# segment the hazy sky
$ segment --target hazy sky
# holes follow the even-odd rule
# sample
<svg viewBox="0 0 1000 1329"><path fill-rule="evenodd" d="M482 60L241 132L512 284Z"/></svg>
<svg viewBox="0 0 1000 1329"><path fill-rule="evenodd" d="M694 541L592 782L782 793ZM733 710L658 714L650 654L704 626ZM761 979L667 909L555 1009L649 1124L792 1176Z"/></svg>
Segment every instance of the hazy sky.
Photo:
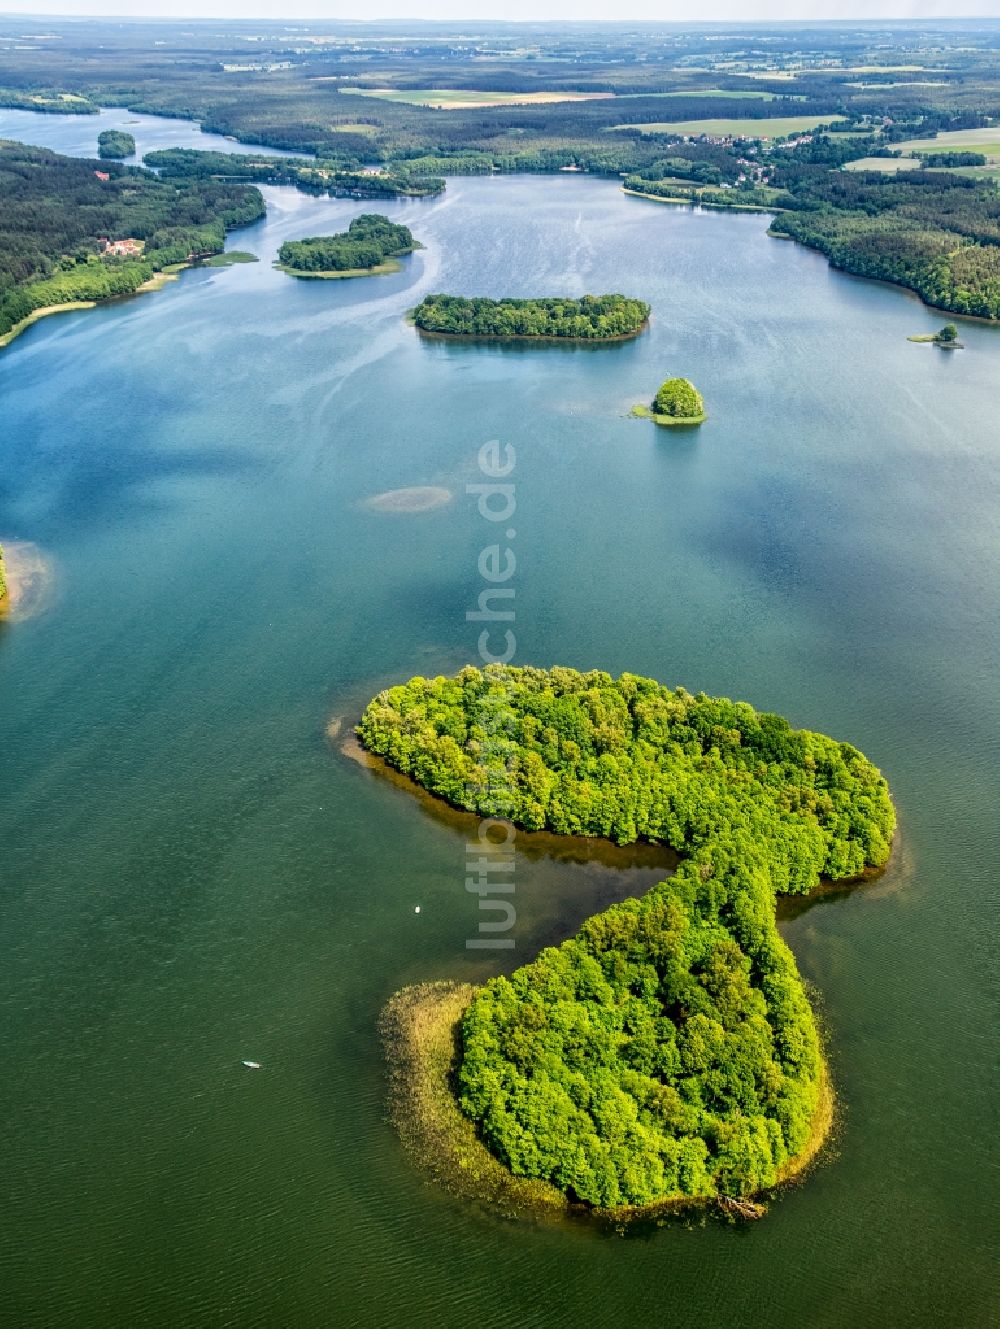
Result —
<svg viewBox="0 0 1000 1329"><path fill-rule="evenodd" d="M371 0L359 7L356 2L332 3L328 0L0 0L0 14L61 15L95 15L180 18L190 16L259 19L373 19L386 18L471 20L490 18L518 20L577 19L622 21L636 19L669 21L809 19L855 19L1000 16L1000 0Z"/></svg>

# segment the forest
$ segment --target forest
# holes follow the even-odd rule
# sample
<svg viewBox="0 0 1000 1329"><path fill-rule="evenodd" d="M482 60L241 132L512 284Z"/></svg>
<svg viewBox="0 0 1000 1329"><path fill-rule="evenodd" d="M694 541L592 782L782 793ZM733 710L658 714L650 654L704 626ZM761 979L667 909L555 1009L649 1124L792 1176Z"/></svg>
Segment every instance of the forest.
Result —
<svg viewBox="0 0 1000 1329"><path fill-rule="evenodd" d="M364 746L453 806L559 834L666 843L683 855L677 873L643 895L591 917L575 936L478 990L463 1020L457 1086L461 1108L476 1124L484 1143L517 1175L547 1179L573 1199L598 1208L645 1205L677 1197L746 1197L774 1186L811 1137L823 1087L823 1064L817 1027L800 976L775 924L776 894L809 892L824 878L849 879L888 861L895 817L884 778L858 750L741 703L667 687L635 675L493 666L463 669L455 678L415 679L379 694L367 707L357 731Z"/></svg>
<svg viewBox="0 0 1000 1329"><path fill-rule="evenodd" d="M74 158L19 144L0 142L0 335L4 335L36 309L65 302L97 300L134 291L160 269L196 256L222 251L227 230L250 223L265 214L260 191L247 185L200 181L177 186L138 168L125 168L116 163ZM145 245L141 259L103 257L103 241L134 237Z"/></svg>
<svg viewBox="0 0 1000 1329"><path fill-rule="evenodd" d="M856 274L890 281L914 290L930 305L957 313L993 319L1000 318L1000 192L993 182L936 170L903 172L888 179L875 173L830 171L823 162L802 161L793 155L775 171L774 182L788 192L780 203L784 210L772 221L772 233L788 236L823 252L834 266Z"/></svg>
<svg viewBox="0 0 1000 1329"><path fill-rule="evenodd" d="M145 155L144 163L168 179L208 179L294 185L308 193L345 197L363 197L380 198L429 196L444 190L445 181L430 174L414 172L402 167L387 169L377 174L362 172L360 158L345 155L325 158L272 157L247 154L231 154L193 149L173 148L153 151Z"/></svg>
<svg viewBox="0 0 1000 1329"><path fill-rule="evenodd" d="M467 337L561 339L608 341L636 336L645 326L651 311L647 303L620 294L588 295L575 299L568 297L494 300L483 297L463 297L431 293L413 310L413 320L418 329L432 333Z"/></svg>
<svg viewBox="0 0 1000 1329"><path fill-rule="evenodd" d="M351 221L347 231L323 237L313 237L283 243L279 251L279 264L291 272L318 273L373 269L384 263L387 258L412 252L415 246L411 231L405 226L393 223L387 217L377 214L362 214Z"/></svg>

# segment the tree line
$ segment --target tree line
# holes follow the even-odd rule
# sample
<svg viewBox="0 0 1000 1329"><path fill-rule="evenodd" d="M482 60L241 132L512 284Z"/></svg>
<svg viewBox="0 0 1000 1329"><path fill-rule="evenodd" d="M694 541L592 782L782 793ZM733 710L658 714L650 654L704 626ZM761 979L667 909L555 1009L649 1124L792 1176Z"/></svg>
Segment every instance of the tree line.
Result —
<svg viewBox="0 0 1000 1329"><path fill-rule="evenodd" d="M362 214L351 221L347 231L323 237L312 237L283 243L279 251L279 263L294 272L313 272L363 270L379 267L388 257L411 252L415 246L411 231L406 226L393 223L386 217L379 214Z"/></svg>
<svg viewBox="0 0 1000 1329"><path fill-rule="evenodd" d="M427 295L414 312L413 319L417 327L428 332L471 337L510 338L565 338L591 341L612 340L635 335L644 328L651 308L645 302L619 294L589 295L576 299L566 297L494 300L483 297L462 297L443 294Z"/></svg>

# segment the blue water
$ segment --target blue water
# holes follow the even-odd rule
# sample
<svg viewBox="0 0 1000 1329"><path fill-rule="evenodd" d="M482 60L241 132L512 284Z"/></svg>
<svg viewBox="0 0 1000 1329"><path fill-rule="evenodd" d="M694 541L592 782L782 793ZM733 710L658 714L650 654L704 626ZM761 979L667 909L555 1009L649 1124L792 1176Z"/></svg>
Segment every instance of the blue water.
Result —
<svg viewBox="0 0 1000 1329"><path fill-rule="evenodd" d="M694 213L625 197L610 180L513 178L454 180L440 199L383 205L426 245L393 276L343 282L297 282L270 267L283 238L339 229L365 206L268 188L269 219L231 238L260 264L186 273L159 293L40 322L0 355L0 539L35 542L53 570L42 611L0 629L0 875L0 1061L6 1150L0 1301L15 1326L619 1326L985 1326L995 1322L991 1227L996 1105L995 946L1000 615L1000 330L970 323L955 354L905 340L942 320L901 292L834 274L819 255L766 238L766 217ZM495 437L515 446L518 662L630 670L747 700L858 744L885 769L901 812L899 850L880 882L826 901L782 925L822 1008L842 1111L835 1151L753 1229L654 1227L620 1237L588 1224L549 1228L506 1223L435 1190L412 1169L385 1120L376 1013L402 983L495 973L498 960L464 948L476 928L476 898L465 891L464 830L340 755L323 730L389 682L476 658L477 553L493 538L466 492L481 444ZM503 348L422 342L402 316L432 289L497 295L622 290L651 300L654 322L638 341L608 348ZM535 855L518 857L514 964L650 873ZM689 375L707 397L710 422L682 438L626 414L671 374ZM370 496L415 484L450 489L450 503L418 515L370 510ZM36 140L70 128L41 116Z"/></svg>

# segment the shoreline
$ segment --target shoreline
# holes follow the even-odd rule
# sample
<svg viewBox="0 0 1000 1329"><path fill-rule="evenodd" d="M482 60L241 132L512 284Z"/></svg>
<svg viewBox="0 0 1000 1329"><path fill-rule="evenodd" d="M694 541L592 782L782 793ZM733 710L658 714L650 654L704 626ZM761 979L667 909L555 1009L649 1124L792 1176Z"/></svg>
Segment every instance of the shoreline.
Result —
<svg viewBox="0 0 1000 1329"><path fill-rule="evenodd" d="M676 417L657 414L651 408L640 403L631 409L630 414L633 418L648 419L662 427L696 427L708 420L708 413L704 412L698 416L686 417Z"/></svg>
<svg viewBox="0 0 1000 1329"><path fill-rule="evenodd" d="M22 621L38 614L46 607L53 584L54 576L51 560L31 541L1 539L0 543L3 553L3 567L7 591L0 601L0 624L15 620Z"/></svg>
<svg viewBox="0 0 1000 1329"><path fill-rule="evenodd" d="M513 334L509 335L441 332L420 327L412 317L412 312L406 319L424 339L450 342L479 343L528 343L552 345L598 346L619 344L634 340L649 328L650 321L648 316L635 331L609 337L593 338L579 337L537 336L526 334Z"/></svg>
<svg viewBox="0 0 1000 1329"><path fill-rule="evenodd" d="M229 251L223 250L217 254L200 256L183 262L168 265L130 292L124 292L101 299L68 302L38 308L0 337L0 350L4 349L35 323L52 315L92 309L109 305L132 298L137 295L160 291L169 281L177 280L181 271L203 267L226 267L249 261L244 259L236 260L232 263L212 264L210 260L224 255Z"/></svg>
<svg viewBox="0 0 1000 1329"><path fill-rule="evenodd" d="M310 279L331 280L392 274L402 270L401 265L395 257L390 257L387 261L369 268L347 269L343 270L301 271L275 261L272 267L286 274L301 279Z"/></svg>
<svg viewBox="0 0 1000 1329"><path fill-rule="evenodd" d="M740 211L770 215L789 210L776 204L771 206L759 204L730 204L716 203L704 198L693 198L685 196L669 197L653 194L643 191L633 190L622 187L622 192L627 195L661 203L694 207L701 207L723 212L736 212Z"/></svg>
<svg viewBox="0 0 1000 1329"><path fill-rule="evenodd" d="M937 305L925 299L920 292L908 285L887 278L867 275L853 272L836 264L818 246L810 245L794 236L780 232L774 232L769 228L765 234L772 239L788 241L816 254L825 259L829 267L847 278L861 282L878 284L909 296L925 308L948 316L953 319L994 327L1000 326L1000 318L991 318L986 316L963 313L942 305Z"/></svg>
<svg viewBox="0 0 1000 1329"><path fill-rule="evenodd" d="M31 313L0 337L0 349L7 347L19 336L35 323L46 317L57 314L95 308L100 301L76 301L53 305L40 307Z"/></svg>
<svg viewBox="0 0 1000 1329"><path fill-rule="evenodd" d="M457 1063L460 1020L477 989L471 984L444 980L403 987L391 997L380 1013L378 1026L387 1062L388 1088L388 1118L396 1130L404 1150L415 1163L453 1196L485 1204L505 1216L543 1221L578 1218L626 1222L717 1209L727 1217L760 1218L765 1210L760 1199L802 1178L816 1162L832 1132L836 1100L826 1059L821 1053L819 1098L807 1141L800 1152L779 1167L776 1184L750 1198L671 1196L649 1205L601 1209L573 1202L547 1180L517 1176L489 1151L477 1134L474 1123L461 1112L451 1081Z"/></svg>

